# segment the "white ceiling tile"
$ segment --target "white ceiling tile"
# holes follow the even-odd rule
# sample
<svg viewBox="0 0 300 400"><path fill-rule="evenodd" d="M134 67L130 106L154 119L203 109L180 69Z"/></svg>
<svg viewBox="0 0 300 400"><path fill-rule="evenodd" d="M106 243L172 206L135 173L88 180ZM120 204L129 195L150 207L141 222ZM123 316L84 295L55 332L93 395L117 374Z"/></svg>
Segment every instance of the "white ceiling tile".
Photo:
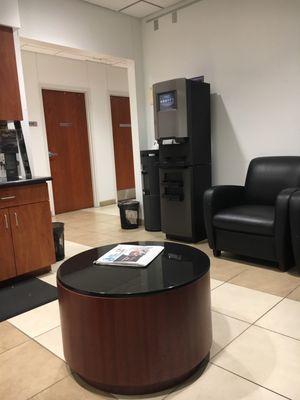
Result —
<svg viewBox="0 0 300 400"><path fill-rule="evenodd" d="M148 0L153 4L155 4L163 8L165 8L176 4L182 1L180 0Z"/></svg>
<svg viewBox="0 0 300 400"><path fill-rule="evenodd" d="M161 8L157 6L147 3L143 1L140 1L140 2L133 5L123 10L122 13L139 18L142 18L146 16L161 10Z"/></svg>
<svg viewBox="0 0 300 400"><path fill-rule="evenodd" d="M84 0L84 1L101 6L107 8L111 9L116 11L121 9L135 2L134 0Z"/></svg>

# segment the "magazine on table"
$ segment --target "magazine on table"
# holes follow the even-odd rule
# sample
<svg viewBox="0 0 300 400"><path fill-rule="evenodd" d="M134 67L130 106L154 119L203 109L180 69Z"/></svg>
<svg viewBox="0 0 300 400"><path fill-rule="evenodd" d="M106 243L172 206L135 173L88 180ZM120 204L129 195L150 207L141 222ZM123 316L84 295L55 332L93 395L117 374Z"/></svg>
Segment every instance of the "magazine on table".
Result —
<svg viewBox="0 0 300 400"><path fill-rule="evenodd" d="M139 267L145 267L152 261L161 253L164 248L163 246L154 245L152 246L130 245L126 245L120 244L115 247L99 258L93 263L100 265L128 266Z"/></svg>

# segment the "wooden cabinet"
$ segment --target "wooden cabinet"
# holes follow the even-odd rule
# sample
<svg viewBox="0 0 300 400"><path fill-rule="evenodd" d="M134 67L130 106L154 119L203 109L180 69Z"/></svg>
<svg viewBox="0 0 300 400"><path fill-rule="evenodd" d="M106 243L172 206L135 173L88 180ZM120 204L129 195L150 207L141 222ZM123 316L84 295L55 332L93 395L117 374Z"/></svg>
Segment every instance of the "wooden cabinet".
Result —
<svg viewBox="0 0 300 400"><path fill-rule="evenodd" d="M0 233L1 237L0 244L0 281L50 266L55 260L54 248L52 230L51 216L48 198L47 185L45 183L29 186L13 187L5 189L0 189ZM23 200L26 204L21 204Z"/></svg>
<svg viewBox="0 0 300 400"><path fill-rule="evenodd" d="M8 279L16 276L16 272L14 254L12 238L11 233L11 227L9 217L9 209L2 209L0 212L0 272L0 280Z"/></svg>
<svg viewBox="0 0 300 400"><path fill-rule="evenodd" d="M1 85L0 96L0 120L6 120L10 121L15 120L23 120L20 97L19 86L16 62L13 32L11 28L2 26L0 24L0 81Z"/></svg>

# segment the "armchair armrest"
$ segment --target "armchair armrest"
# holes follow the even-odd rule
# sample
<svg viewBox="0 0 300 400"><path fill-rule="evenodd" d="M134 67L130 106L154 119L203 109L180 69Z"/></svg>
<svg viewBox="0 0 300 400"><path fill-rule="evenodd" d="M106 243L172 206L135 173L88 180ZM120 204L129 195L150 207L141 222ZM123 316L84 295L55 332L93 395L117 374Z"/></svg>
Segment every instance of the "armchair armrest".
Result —
<svg viewBox="0 0 300 400"><path fill-rule="evenodd" d="M300 189L293 193L293 194L290 200L289 214L290 218L291 240L292 242L293 252L295 259L295 263L298 268L300 267Z"/></svg>
<svg viewBox="0 0 300 400"><path fill-rule="evenodd" d="M292 196L299 188L286 188L281 191L278 195L276 199L275 210L275 238L277 257L281 269L285 270L290 267L293 262L293 255L290 230L289 209L290 200Z"/></svg>
<svg viewBox="0 0 300 400"><path fill-rule="evenodd" d="M214 186L204 192L204 216L206 231L208 239L209 244L211 248L215 249L215 240L214 236L212 220L214 215L220 210L242 204L244 202L245 194L245 186L223 185L218 186Z"/></svg>

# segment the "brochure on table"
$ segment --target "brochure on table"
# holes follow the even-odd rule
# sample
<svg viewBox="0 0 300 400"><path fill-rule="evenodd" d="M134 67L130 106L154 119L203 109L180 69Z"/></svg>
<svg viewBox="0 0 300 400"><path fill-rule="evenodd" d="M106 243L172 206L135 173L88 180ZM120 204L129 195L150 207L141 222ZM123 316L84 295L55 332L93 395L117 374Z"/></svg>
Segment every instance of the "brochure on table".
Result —
<svg viewBox="0 0 300 400"><path fill-rule="evenodd" d="M93 263L100 265L128 266L139 267L144 267L151 263L163 250L165 247L156 245L151 246L131 245L126 245L120 244L115 247L95 261Z"/></svg>

